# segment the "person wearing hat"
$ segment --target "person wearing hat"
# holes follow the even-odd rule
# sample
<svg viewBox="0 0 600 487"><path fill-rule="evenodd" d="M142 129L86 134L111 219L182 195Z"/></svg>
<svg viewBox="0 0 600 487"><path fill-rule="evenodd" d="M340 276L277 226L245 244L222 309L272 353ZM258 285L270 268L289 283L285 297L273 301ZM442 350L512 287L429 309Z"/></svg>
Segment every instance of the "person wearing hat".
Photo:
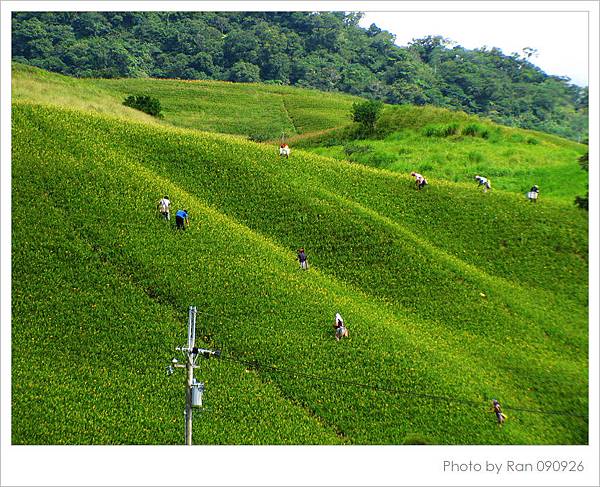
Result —
<svg viewBox="0 0 600 487"><path fill-rule="evenodd" d="M539 193L539 187L536 185L534 185L527 194L527 196L530 202L535 202L536 204Z"/></svg>

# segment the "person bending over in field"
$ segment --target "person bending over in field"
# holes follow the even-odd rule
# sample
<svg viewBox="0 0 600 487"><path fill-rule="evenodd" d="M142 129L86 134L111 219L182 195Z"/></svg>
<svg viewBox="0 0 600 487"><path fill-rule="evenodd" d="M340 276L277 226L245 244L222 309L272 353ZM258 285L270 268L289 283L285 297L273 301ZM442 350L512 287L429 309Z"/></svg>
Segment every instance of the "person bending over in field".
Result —
<svg viewBox="0 0 600 487"><path fill-rule="evenodd" d="M180 230L184 230L186 226L189 226L189 217L187 208L182 210L178 210L176 213L176 228Z"/></svg>
<svg viewBox="0 0 600 487"><path fill-rule="evenodd" d="M168 196L166 195L157 203L157 208L161 215L166 221L170 220L170 207L171 203Z"/></svg>
<svg viewBox="0 0 600 487"><path fill-rule="evenodd" d="M428 184L426 179L425 178L425 177L420 174L415 172L411 172L411 176L415 177L415 182L417 190L421 190L424 186Z"/></svg>
<svg viewBox="0 0 600 487"><path fill-rule="evenodd" d="M483 185L483 192L486 193L488 189L491 189L491 184L490 180L482 176L476 175L474 179L478 181L478 187Z"/></svg>
<svg viewBox="0 0 600 487"><path fill-rule="evenodd" d="M283 157L289 158L290 153L290 149L288 145L286 143L282 143L279 148L279 152L280 156L285 156Z"/></svg>
<svg viewBox="0 0 600 487"><path fill-rule="evenodd" d="M539 193L539 187L536 185L534 185L527 194L527 196L530 202L535 202L536 204Z"/></svg>
<svg viewBox="0 0 600 487"><path fill-rule="evenodd" d="M300 268L304 270L308 270L308 266L307 257L304 248L300 248L298 251L298 259L300 264Z"/></svg>
<svg viewBox="0 0 600 487"><path fill-rule="evenodd" d="M501 426L505 421L507 417L503 412L502 412L500 404L496 399L492 399L492 408L491 412L495 413L499 425Z"/></svg>
<svg viewBox="0 0 600 487"><path fill-rule="evenodd" d="M335 338L338 342L341 338L345 337L349 337L348 329L346 327L344 323L343 319L339 313L336 313L335 318L334 326L335 330Z"/></svg>

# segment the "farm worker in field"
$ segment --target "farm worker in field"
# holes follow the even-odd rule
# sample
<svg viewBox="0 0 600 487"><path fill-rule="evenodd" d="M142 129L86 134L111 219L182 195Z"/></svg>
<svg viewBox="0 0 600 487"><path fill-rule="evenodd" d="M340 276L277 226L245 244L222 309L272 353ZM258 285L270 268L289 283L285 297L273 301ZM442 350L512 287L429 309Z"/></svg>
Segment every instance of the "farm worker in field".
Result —
<svg viewBox="0 0 600 487"><path fill-rule="evenodd" d="M176 213L176 228L179 229L184 230L186 225L189 226L189 219L188 212L187 208L182 210L178 210Z"/></svg>
<svg viewBox="0 0 600 487"><path fill-rule="evenodd" d="M536 185L534 185L527 194L527 196L530 202L535 202L536 204L539 193L539 187Z"/></svg>
<svg viewBox="0 0 600 487"><path fill-rule="evenodd" d="M157 205L157 207L160 213L167 221L170 220L170 205L171 203L168 196L166 195L161 199L160 199Z"/></svg>
<svg viewBox="0 0 600 487"><path fill-rule="evenodd" d="M304 248L300 248L298 251L298 258L300 265L301 269L306 270L308 270L308 266L307 257Z"/></svg>
<svg viewBox="0 0 600 487"><path fill-rule="evenodd" d="M349 337L348 329L346 327L344 323L343 319L339 313L336 313L335 318L334 326L335 330L335 337L336 341L338 341L343 337Z"/></svg>
<svg viewBox="0 0 600 487"><path fill-rule="evenodd" d="M282 143L279 148L279 152L280 156L285 156L283 157L289 158L290 153L290 149L288 145L286 143Z"/></svg>
<svg viewBox="0 0 600 487"><path fill-rule="evenodd" d="M411 176L415 177L415 181L417 189L418 190L422 189L424 186L428 184L426 179L420 174L415 172L411 172Z"/></svg>
<svg viewBox="0 0 600 487"><path fill-rule="evenodd" d="M476 175L474 179L478 181L478 186L483 186L483 192L486 193L488 189L491 189L491 184L490 180L482 176Z"/></svg>
<svg viewBox="0 0 600 487"><path fill-rule="evenodd" d="M492 410L489 412L494 412L496 415L499 425L503 424L507 417L502 411L501 408L500 404L496 399L492 399Z"/></svg>

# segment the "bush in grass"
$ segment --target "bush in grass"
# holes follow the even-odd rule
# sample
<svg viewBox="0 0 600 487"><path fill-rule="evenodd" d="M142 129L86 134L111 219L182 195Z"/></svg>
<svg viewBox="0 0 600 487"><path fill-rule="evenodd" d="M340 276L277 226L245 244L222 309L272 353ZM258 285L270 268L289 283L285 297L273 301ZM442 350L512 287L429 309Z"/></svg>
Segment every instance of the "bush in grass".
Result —
<svg viewBox="0 0 600 487"><path fill-rule="evenodd" d="M355 102L352 106L352 120L359 123L364 132L372 132L383 108L383 102L376 100L369 100L361 103Z"/></svg>
<svg viewBox="0 0 600 487"><path fill-rule="evenodd" d="M130 95L123 101L123 105L142 111L150 115L154 116L158 118L163 118L161 111L161 105L159 100L149 95Z"/></svg>
<svg viewBox="0 0 600 487"><path fill-rule="evenodd" d="M526 144L535 145L539 144L539 140L533 137L528 137L526 141L528 143Z"/></svg>
<svg viewBox="0 0 600 487"><path fill-rule="evenodd" d="M586 192L586 196L584 197L580 196L576 196L575 200L575 204L580 208L585 210L588 211L589 199L589 192Z"/></svg>
<svg viewBox="0 0 600 487"><path fill-rule="evenodd" d="M375 152L360 160L363 161L367 164L374 167L387 167L395 162L396 158L391 154L383 152Z"/></svg>
<svg viewBox="0 0 600 487"><path fill-rule="evenodd" d="M347 156L351 156L355 154L365 154L373 151L372 147L368 145L363 145L351 142L344 146L344 152Z"/></svg>
<svg viewBox="0 0 600 487"><path fill-rule="evenodd" d="M584 197L580 196L576 196L575 203L578 207L588 211L589 197L589 190ZM589 150L583 155L578 158L579 165L583 171L589 172Z"/></svg>
<svg viewBox="0 0 600 487"><path fill-rule="evenodd" d="M470 162L481 163L484 159L483 155L479 152L473 152L473 151L468 153L468 158Z"/></svg>
<svg viewBox="0 0 600 487"><path fill-rule="evenodd" d="M248 136L248 140L255 142L264 142L270 139L271 137L270 135L263 132L254 132Z"/></svg>
<svg viewBox="0 0 600 487"><path fill-rule="evenodd" d="M449 137L457 134L459 130L459 123L450 123L448 124L441 124L429 125L425 126L423 130L423 134L428 137Z"/></svg>
<svg viewBox="0 0 600 487"><path fill-rule="evenodd" d="M488 128L476 123L471 123L462 128L462 135L476 137L480 137L485 139L489 138L490 133Z"/></svg>

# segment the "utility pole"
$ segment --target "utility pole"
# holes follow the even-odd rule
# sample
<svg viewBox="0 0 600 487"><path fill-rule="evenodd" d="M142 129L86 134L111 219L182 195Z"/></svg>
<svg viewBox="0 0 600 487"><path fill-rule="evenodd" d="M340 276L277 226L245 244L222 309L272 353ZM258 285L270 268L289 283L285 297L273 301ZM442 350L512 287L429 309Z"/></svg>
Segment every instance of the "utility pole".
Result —
<svg viewBox="0 0 600 487"><path fill-rule="evenodd" d="M186 368L186 406L184 411L185 421L185 444L191 446L192 444L192 431L193 407L201 407L204 388L204 383L196 381L194 377L194 368L200 367L195 363L200 354L205 358L212 356L219 357L221 352L199 348L195 346L195 338L196 318L197 310L195 306L190 306L188 312L188 338L186 347L176 347L176 351L180 351L184 354L185 360L185 364L180 364L176 358L173 358L167 369L168 376L174 374L174 368Z"/></svg>

